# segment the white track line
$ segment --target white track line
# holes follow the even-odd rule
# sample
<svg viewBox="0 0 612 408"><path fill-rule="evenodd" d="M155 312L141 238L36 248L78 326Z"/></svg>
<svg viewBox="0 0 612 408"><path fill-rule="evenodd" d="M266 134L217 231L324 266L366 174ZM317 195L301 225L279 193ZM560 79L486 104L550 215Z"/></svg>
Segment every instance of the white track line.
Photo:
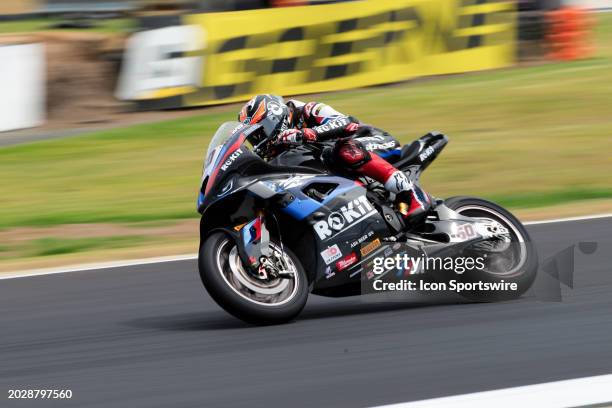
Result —
<svg viewBox="0 0 612 408"><path fill-rule="evenodd" d="M605 214L600 214L585 216L572 217L552 219L536 221L524 222L523 225L534 225L554 223L569 222L576 221L589 220L603 218L607 218L612 217L612 213L607 213Z"/></svg>
<svg viewBox="0 0 612 408"><path fill-rule="evenodd" d="M552 408L577 407L598 404L612 403L612 374L574 379L481 392L410 402L380 406L376 408L441 408L445 407L460 408L506 408L527 407Z"/></svg>
<svg viewBox="0 0 612 408"><path fill-rule="evenodd" d="M138 259L123 261L115 261L66 266L53 268L47 268L19 271L5 272L7 273L0 272L0 280L55 274L108 269L113 268L171 262L196 259L198 254L183 254L185 255L170 256ZM553 223L570 222L612 217L612 212L605 214L601 214L578 217L574 217L544 220L539 221L525 222L524 225L535 225Z"/></svg>
<svg viewBox="0 0 612 408"><path fill-rule="evenodd" d="M152 264L172 262L196 259L198 254L186 254L182 255L160 257L146 258L123 261L113 261L101 263L94 263L69 266L18 271L4 273L0 272L0 280L5 279L10 279L46 275L97 270Z"/></svg>

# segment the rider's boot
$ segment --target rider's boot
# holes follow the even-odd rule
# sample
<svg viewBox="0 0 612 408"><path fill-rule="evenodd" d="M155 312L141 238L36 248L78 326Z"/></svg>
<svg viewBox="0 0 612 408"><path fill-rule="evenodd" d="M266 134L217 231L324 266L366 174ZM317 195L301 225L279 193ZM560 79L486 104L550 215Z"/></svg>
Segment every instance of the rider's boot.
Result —
<svg viewBox="0 0 612 408"><path fill-rule="evenodd" d="M396 204L400 213L401 213L405 223L412 227L422 223L431 206L431 198L417 185L410 180L405 173L396 168L376 154L372 154L371 159L359 168L362 173L384 184L386 190L396 195Z"/></svg>
<svg viewBox="0 0 612 408"><path fill-rule="evenodd" d="M414 183L410 181L406 175L401 170L396 170L390 178L385 183L385 188L390 191L396 194L395 203L400 214L406 224L412 227L419 225L424 221L431 207L431 198L424 190Z"/></svg>

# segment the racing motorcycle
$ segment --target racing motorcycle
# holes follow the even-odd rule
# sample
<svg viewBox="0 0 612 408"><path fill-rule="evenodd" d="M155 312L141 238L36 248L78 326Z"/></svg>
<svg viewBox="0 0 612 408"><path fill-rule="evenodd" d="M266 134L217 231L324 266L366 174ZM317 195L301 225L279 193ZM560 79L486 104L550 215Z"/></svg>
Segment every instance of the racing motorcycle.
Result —
<svg viewBox="0 0 612 408"><path fill-rule="evenodd" d="M460 274L436 270L420 275L418 270L391 271L388 275L442 281L452 278L465 282L504 282L516 284L516 290L492 292L475 288L460 293L473 301L492 301L516 298L526 291L534 281L537 268L537 253L525 228L510 212L491 202L473 197L454 197L446 199L433 199L433 205L423 222L417 226L405 225L392 195L381 184L366 177L356 179L345 177L331 171L325 154L331 147L325 143L304 144L269 157L270 140L253 137L265 126L226 122L219 127L209 145L204 164L197 205L201 217L198 265L202 282L213 299L229 313L247 322L259 324L276 324L293 320L304 307L309 293L333 297L363 295L375 277L371 270L374 258L408 252L414 255L454 257L477 254L485 260L479 268ZM413 183L418 183L421 174L439 154L449 140L444 134L432 132L403 147L400 154L388 157L395 167L405 172Z"/></svg>

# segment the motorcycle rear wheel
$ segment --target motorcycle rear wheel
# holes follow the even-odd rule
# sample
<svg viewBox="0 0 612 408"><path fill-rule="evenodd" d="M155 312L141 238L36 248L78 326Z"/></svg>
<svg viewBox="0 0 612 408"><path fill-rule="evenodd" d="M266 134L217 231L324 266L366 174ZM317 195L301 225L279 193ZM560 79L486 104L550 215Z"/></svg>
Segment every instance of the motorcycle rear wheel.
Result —
<svg viewBox="0 0 612 408"><path fill-rule="evenodd" d="M498 222L509 231L510 239L510 247L504 252L516 252L510 256L500 253L487 254L487 267L481 270L469 272L455 277L458 282L485 282L494 283L498 282L515 283L517 290L486 291L478 290L461 291L460 294L470 300L488 302L514 299L519 297L529 289L535 280L538 268L538 257L536 248L526 229L516 217L502 207L489 201L477 198L459 196L450 198L445 200L445 205L461 215L476 218L481 218ZM504 268L496 270L492 266L496 262L507 262ZM495 260L494 256L502 258Z"/></svg>
<svg viewBox="0 0 612 408"><path fill-rule="evenodd" d="M199 271L202 282L210 295L224 310L243 321L254 324L279 324L291 321L299 314L305 305L309 290L306 274L297 257L287 248L282 248L273 241L269 242L273 252L279 255L283 253L288 269L293 272L293 278L274 279L266 281L257 279L249 275L243 266L237 253L237 248L232 238L222 232L213 232L201 242L198 259Z"/></svg>

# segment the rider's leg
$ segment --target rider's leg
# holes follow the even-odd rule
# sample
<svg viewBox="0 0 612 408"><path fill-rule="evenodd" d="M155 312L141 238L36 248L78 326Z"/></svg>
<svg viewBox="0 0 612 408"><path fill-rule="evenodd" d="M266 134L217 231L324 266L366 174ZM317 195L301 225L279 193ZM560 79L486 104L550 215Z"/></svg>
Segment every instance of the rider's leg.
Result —
<svg viewBox="0 0 612 408"><path fill-rule="evenodd" d="M420 220L430 207L431 199L422 189L410 181L406 175L376 154L370 154L358 140L352 139L340 139L334 147L334 156L338 158L341 163L353 170L359 173L372 178L377 181L383 184L387 190L396 194L401 212L405 219L411 222L415 222Z"/></svg>

